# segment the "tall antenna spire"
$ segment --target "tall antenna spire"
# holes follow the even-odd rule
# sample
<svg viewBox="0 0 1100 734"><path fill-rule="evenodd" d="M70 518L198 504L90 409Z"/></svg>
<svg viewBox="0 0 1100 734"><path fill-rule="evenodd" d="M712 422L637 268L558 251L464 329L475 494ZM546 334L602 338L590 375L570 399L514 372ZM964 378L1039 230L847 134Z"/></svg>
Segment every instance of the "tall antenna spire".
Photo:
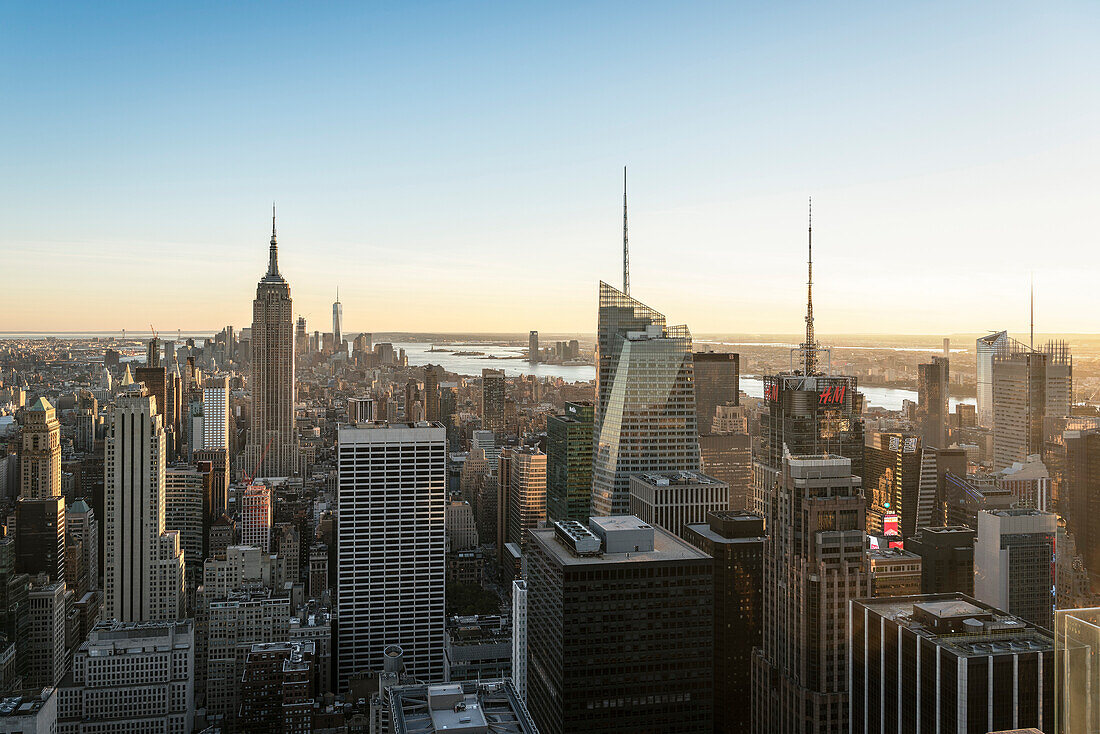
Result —
<svg viewBox="0 0 1100 734"><path fill-rule="evenodd" d="M1030 289L1030 334L1029 347L1031 351L1034 351L1034 276L1032 272L1031 276Z"/></svg>
<svg viewBox="0 0 1100 734"><path fill-rule="evenodd" d="M808 271L807 294L806 337L803 345L804 361L804 374L808 376L816 372L816 345L814 332L812 298L812 196L809 201L808 236Z"/></svg>
<svg viewBox="0 0 1100 734"><path fill-rule="evenodd" d="M267 275L272 276L278 276L277 253L276 230L276 218L275 203L273 200L272 209L272 232L269 251L269 266Z"/></svg>
<svg viewBox="0 0 1100 734"><path fill-rule="evenodd" d="M623 216L623 291L625 295L629 295L630 286L629 275L628 227L627 208L627 167L624 165L624 193Z"/></svg>

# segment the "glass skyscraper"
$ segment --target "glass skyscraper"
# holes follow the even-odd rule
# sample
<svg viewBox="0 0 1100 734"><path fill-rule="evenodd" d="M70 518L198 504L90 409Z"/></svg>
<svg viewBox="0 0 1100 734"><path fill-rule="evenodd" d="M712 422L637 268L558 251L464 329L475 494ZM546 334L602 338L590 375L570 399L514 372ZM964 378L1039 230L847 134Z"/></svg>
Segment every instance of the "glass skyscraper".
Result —
<svg viewBox="0 0 1100 734"><path fill-rule="evenodd" d="M653 471L700 470L696 419L691 335L686 326L666 327L664 316L601 281L597 345L598 355L597 398L594 427L592 514L597 515L615 515L628 513L630 474Z"/></svg>
<svg viewBox="0 0 1100 734"><path fill-rule="evenodd" d="M993 381L992 372L993 355L1006 352L1010 341L1006 330L987 335L976 340L976 390L977 416L979 425L992 428L993 420Z"/></svg>

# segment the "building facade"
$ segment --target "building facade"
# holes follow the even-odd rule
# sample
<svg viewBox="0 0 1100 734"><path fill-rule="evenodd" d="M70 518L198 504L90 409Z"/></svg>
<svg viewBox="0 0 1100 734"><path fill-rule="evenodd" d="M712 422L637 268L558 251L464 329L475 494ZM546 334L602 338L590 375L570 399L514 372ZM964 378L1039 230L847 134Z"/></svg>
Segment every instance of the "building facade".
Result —
<svg viewBox="0 0 1100 734"><path fill-rule="evenodd" d="M46 398L40 397L37 401L24 409L24 418L19 456L20 497L33 499L61 495L61 461L60 426L55 409Z"/></svg>
<svg viewBox="0 0 1100 734"><path fill-rule="evenodd" d="M649 472L642 474L635 474L630 477L630 513L647 523L656 525L683 539L686 526L704 522L710 513L728 510L730 505L728 484L700 472L681 471L677 472Z"/></svg>
<svg viewBox="0 0 1100 734"><path fill-rule="evenodd" d="M586 522L591 512L592 486L592 458L594 407L592 403L566 402L563 414L547 416L547 512L550 520L571 519Z"/></svg>
<svg viewBox="0 0 1100 734"><path fill-rule="evenodd" d="M1055 545L1057 515L1030 509L979 511L974 556L974 597L1048 630L1053 628L1055 573Z"/></svg>

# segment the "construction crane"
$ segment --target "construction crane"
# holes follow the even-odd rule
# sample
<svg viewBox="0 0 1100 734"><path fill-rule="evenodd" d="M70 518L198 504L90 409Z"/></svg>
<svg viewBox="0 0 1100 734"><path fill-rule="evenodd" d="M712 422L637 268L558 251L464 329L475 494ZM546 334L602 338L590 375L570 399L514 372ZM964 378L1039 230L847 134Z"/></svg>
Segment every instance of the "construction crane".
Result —
<svg viewBox="0 0 1100 734"><path fill-rule="evenodd" d="M274 437L270 437L264 447L258 459L255 467L251 473L246 473L245 477L244 477L246 485L251 485L253 481L255 474L259 471L263 461L269 449Z"/></svg>
<svg viewBox="0 0 1100 734"><path fill-rule="evenodd" d="M152 324L150 324L150 328L154 340L158 338L158 333L157 331Z"/></svg>

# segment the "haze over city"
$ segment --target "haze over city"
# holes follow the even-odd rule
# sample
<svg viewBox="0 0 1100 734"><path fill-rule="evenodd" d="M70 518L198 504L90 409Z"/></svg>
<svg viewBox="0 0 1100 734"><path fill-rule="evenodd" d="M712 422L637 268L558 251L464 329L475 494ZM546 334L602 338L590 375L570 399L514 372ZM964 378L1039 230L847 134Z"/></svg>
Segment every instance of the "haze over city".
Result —
<svg viewBox="0 0 1100 734"><path fill-rule="evenodd" d="M1100 195L1100 108L1094 33L1100 10L1092 3L927 5L690 4L671 17L659 3L462 4L439 2L396 6L216 4L25 5L6 9L0 31L3 157L0 161L0 331L207 329L249 321L249 289L264 266L270 201L277 198L283 270L293 282L296 313L323 319L339 287L350 331L592 332L597 280L620 282L621 166L629 165L633 291L697 333L792 333L800 324L805 275L806 199L814 196L818 333L940 334L1028 328L1028 279L1035 274L1038 328L1049 333L1097 332L1094 315L1083 301L1093 286L1094 206Z"/></svg>

